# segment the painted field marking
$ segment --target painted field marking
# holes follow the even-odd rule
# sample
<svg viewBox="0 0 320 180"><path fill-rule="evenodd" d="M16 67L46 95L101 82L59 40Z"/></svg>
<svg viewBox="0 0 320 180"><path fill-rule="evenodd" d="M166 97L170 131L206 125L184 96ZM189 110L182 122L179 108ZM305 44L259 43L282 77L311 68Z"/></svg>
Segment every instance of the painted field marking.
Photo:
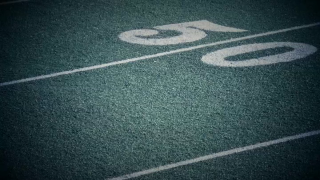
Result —
<svg viewBox="0 0 320 180"><path fill-rule="evenodd" d="M18 0L14 1L2 2L1 1L0 5L5 5L18 3L25 2L29 1L30 0Z"/></svg>
<svg viewBox="0 0 320 180"><path fill-rule="evenodd" d="M256 43L221 49L207 54L200 59L205 63L212 65L226 67L242 67L266 65L274 64L282 62L288 62L306 57L316 52L317 48L308 44L287 42L274 42L270 43ZM246 30L223 26L206 20L201 20L199 21L186 22L175 24L171 24L152 27L155 29L137 29L124 32L119 35L120 39L126 42L135 44L159 46L186 43L200 40L206 37L207 35L205 31L222 32L245 32ZM292 51L270 56L266 56L238 61L230 61L226 60L227 57L234 56L257 51L261 50L272 49L282 47L289 47L294 49ZM170 37L156 38L151 37L160 33L158 30L167 31L175 31L180 32L180 35Z"/></svg>
<svg viewBox="0 0 320 180"><path fill-rule="evenodd" d="M219 45L245 40L256 38L281 33L312 27L320 25L320 22L306 25L292 27L279 30L271 31L263 33L256 34L242 37L229 39L229 40L220 41L191 47L183 48L175 50L149 55L123 60L92 66L76 69L54 73L27 78L18 80L11 81L0 83L0 87L28 82L33 81L50 78L59 76L71 74L81 72L104 68L121 64L124 64L132 62L159 57L180 53L208 47Z"/></svg>
<svg viewBox="0 0 320 180"><path fill-rule="evenodd" d="M223 32L245 32L246 30L229 27L223 26L210 22L206 20L201 20L199 21L187 22L175 24L171 24L152 27L157 30L149 29L139 29L131 30L124 32L119 35L119 38L124 41L130 43L145 45L166 45L179 44L183 43L192 42L205 38L207 35L204 31ZM171 31L177 31L181 34L173 37L159 38L146 38L152 36L159 34L158 30Z"/></svg>
<svg viewBox="0 0 320 180"><path fill-rule="evenodd" d="M233 149L216 153L211 154L204 156L199 157L192 159L187 160L161 166L154 168L149 169L121 176L107 179L108 180L122 180L134 178L139 177L145 175L156 173L162 171L167 170L178 167L192 164L208 160L216 159L217 158L248 151L253 151L251 150L259 149L270 146L287 142L304 138L318 135L320 134L320 130L315 130L317 131L312 131L304 133L286 137L274 140L268 141L247 146Z"/></svg>
<svg viewBox="0 0 320 180"><path fill-rule="evenodd" d="M207 54L202 57L202 61L207 64L224 67L244 67L255 66L266 65L284 62L288 62L304 58L316 52L317 48L313 46L306 44L302 43L284 42L274 42L270 43L256 43L236 46L234 47L221 49ZM293 49L291 51L279 54L266 56L238 61L227 61L226 58L232 56L253 52L261 50L276 48L280 48L281 47L289 47Z"/></svg>

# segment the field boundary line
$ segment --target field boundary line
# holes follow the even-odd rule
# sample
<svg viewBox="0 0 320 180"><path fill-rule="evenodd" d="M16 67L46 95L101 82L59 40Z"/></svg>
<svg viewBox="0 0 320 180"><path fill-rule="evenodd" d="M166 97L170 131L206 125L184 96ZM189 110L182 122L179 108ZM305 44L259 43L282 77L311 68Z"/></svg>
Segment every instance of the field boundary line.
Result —
<svg viewBox="0 0 320 180"><path fill-rule="evenodd" d="M219 41L217 42L199 45L170 51L158 53L150 55L146 55L139 57L122 60L112 62L108 63L81 68L70 70L54 73L27 78L5 82L0 83L0 87L5 86L33 81L50 78L65 75L81 72L104 68L117 65L124 64L132 62L159 57L190 51L203 48L208 47L225 44L239 41L251 39L280 33L312 27L320 25L320 21L312 24L297 26L289 28L261 33L246 36L237 38L232 38L228 40Z"/></svg>
<svg viewBox="0 0 320 180"><path fill-rule="evenodd" d="M13 4L18 3L30 1L31 0L16 0L14 1L2 2L1 1L0 6L3 5Z"/></svg>
<svg viewBox="0 0 320 180"><path fill-rule="evenodd" d="M315 130L317 131L312 131L304 133L291 136L284 137L279 139L268 141L247 146L237 148L229 150L211 154L204 156L199 157L192 159L187 160L161 166L158 167L145 170L128 174L122 176L106 179L109 180L122 180L134 178L139 177L145 175L151 174L166 170L196 163L209 160L215 159L217 158L226 156L231 155L262 148L278 144L287 142L304 138L318 135L320 134L320 130Z"/></svg>

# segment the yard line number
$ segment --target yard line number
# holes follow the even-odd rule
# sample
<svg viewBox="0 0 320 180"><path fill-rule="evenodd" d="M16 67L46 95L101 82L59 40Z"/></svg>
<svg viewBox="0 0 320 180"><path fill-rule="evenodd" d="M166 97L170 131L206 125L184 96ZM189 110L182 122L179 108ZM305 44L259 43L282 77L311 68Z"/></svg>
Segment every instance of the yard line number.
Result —
<svg viewBox="0 0 320 180"><path fill-rule="evenodd" d="M302 43L286 42L272 42L268 43L257 43L237 46L229 48L226 48L209 53L203 56L201 60L207 64L225 67L244 67L273 64L283 62L288 62L304 58L316 52L317 48L311 45ZM192 42L200 40L206 37L207 35L205 31L233 33L245 32L246 30L230 27L220 25L204 20L188 22L165 25L152 27L154 29L139 29L127 31L120 34L119 38L123 41L130 43L143 45L156 46L172 45ZM273 55L239 61L227 61L226 59L229 57L257 51L278 48L282 48L287 47L292 49L291 51ZM158 35L161 31L175 31L181 34L171 37L158 38L153 38L153 36Z"/></svg>
<svg viewBox="0 0 320 180"><path fill-rule="evenodd" d="M172 24L167 25L152 27L157 30L145 29L132 30L121 33L119 36L120 39L127 42L132 43L144 45L169 45L185 43L197 41L203 39L208 35L202 30L208 31L221 32L243 32L247 30L245 30L229 27L223 26L210 22L206 20L200 20L202 21L184 22L186 23ZM182 34L177 36L165 38L147 38L153 36L159 34L159 30L164 31L176 31Z"/></svg>

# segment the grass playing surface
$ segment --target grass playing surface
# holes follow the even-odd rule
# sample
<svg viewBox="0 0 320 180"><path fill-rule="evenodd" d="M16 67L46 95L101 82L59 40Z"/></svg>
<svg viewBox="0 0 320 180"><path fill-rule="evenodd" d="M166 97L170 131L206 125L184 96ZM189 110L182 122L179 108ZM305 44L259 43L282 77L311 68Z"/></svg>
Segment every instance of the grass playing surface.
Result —
<svg viewBox="0 0 320 180"><path fill-rule="evenodd" d="M108 179L234 149L281 138L320 130L320 55L319 50L304 58L293 61L260 66L244 67L221 67L207 64L200 60L204 55L222 49L255 43L286 42L304 43L320 49L320 24L309 27L234 41L228 40L320 22L320 13L316 1L284 0L259 1L187 0L160 1L150 0L119 0L65 1L55 0L48 2L35 0L23 2L0 4L0 178L5 179ZM135 179L320 179L320 138L318 134L308 137L194 163L140 176ZM121 40L118 34L135 29L151 29L158 26L205 20L221 25L247 30L243 32L217 32L205 31L207 36L197 41L172 45L153 46L130 43ZM281 47L227 57L229 61L240 61L292 51L290 47ZM152 55L165 52L164 55L112 66L45 78L46 75ZM175 31L166 31L155 38L170 37L180 35ZM229 42L188 50L183 49L221 41ZM43 77L38 79L5 85L5 83L32 77Z"/></svg>

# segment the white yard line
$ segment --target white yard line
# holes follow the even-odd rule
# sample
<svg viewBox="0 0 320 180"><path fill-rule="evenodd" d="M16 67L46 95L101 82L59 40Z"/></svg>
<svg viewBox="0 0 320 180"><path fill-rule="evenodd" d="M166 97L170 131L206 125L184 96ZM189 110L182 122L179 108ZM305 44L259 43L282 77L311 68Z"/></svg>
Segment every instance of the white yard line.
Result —
<svg viewBox="0 0 320 180"><path fill-rule="evenodd" d="M159 53L150 55L147 55L139 57L112 62L98 65L92 66L76 69L65 71L43 75L28 78L17 80L0 83L0 87L5 86L22 83L33 81L50 78L65 75L92 70L104 68L111 66L133 62L148 59L165 56L194 50L223 44L245 40L276 34L296 30L312 27L320 25L320 21L316 23L306 25L298 26L297 26L289 28L262 33L246 36L244 37L234 38L227 40L211 43L185 48Z"/></svg>
<svg viewBox="0 0 320 180"><path fill-rule="evenodd" d="M197 163L202 161L211 160L217 158L226 156L243 152L262 148L274 145L291 141L308 137L315 136L320 134L320 130L315 130L317 131L312 131L305 133L286 137L278 139L260 143L243 147L233 149L212 154L196 158L165 165L154 168L149 169L121 176L108 179L106 180L122 180L134 178L139 177L145 175L151 174L162 171L178 167L192 164Z"/></svg>
<svg viewBox="0 0 320 180"><path fill-rule="evenodd" d="M17 0L15 1L2 2L1 1L0 6L3 5L13 4L17 3L26 2L30 0Z"/></svg>

